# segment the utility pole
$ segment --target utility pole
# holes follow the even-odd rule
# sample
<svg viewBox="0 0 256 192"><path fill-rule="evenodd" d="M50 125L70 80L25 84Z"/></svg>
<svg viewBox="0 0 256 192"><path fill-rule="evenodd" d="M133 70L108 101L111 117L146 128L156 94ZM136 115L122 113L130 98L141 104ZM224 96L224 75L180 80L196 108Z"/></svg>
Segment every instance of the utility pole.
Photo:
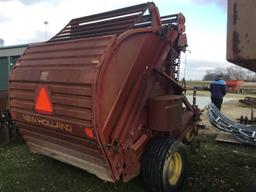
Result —
<svg viewBox="0 0 256 192"><path fill-rule="evenodd" d="M187 53L188 51L191 55L191 51L190 50L186 50L185 52L185 56L184 69L184 78L183 76L184 80L186 76L186 72L187 58Z"/></svg>
<svg viewBox="0 0 256 192"><path fill-rule="evenodd" d="M48 21L44 21L45 29L45 42L47 39L47 25L49 24Z"/></svg>

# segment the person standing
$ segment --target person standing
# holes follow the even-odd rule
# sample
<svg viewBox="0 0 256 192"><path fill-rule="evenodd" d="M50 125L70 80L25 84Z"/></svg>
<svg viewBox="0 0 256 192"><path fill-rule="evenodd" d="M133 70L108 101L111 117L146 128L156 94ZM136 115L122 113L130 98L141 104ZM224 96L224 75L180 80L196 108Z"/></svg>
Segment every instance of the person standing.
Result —
<svg viewBox="0 0 256 192"><path fill-rule="evenodd" d="M225 81L223 80L221 75L217 75L216 79L215 80L211 82L210 86L211 98L212 104L213 102L215 106L220 110L221 110L221 106L223 102L223 98L225 95L227 91L227 89Z"/></svg>

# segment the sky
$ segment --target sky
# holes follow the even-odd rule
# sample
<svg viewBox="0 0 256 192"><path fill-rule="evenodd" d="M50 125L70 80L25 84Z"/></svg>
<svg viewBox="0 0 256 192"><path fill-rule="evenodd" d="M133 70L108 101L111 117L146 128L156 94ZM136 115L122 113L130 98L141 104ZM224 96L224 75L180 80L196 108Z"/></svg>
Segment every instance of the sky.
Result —
<svg viewBox="0 0 256 192"><path fill-rule="evenodd" d="M61 30L71 19L93 14L121 8L147 2L144 0L93 0L90 1L82 0L0 0L0 38L4 40L5 46L37 42L41 42L49 39ZM184 75L187 80L201 80L206 71L219 67L225 68L231 65L226 60L226 36L227 14L227 4L226 0L153 0L159 9L161 15L172 14L182 12L186 18L186 31L188 43L188 52L182 53L181 62L181 79ZM43 23L47 21L47 26Z"/></svg>

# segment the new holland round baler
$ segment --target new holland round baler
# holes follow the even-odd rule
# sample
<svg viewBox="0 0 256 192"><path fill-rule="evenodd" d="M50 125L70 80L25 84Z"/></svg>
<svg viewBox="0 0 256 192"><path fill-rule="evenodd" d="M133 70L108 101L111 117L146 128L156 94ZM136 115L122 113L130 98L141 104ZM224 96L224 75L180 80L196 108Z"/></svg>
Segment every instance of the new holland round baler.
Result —
<svg viewBox="0 0 256 192"><path fill-rule="evenodd" d="M187 100L183 93L183 88L176 79L178 72L180 52L185 50L187 45L184 26L185 20L183 14L177 14L160 17L157 7L151 2L130 7L71 20L59 33L47 42L35 44L28 47L24 54L20 57L10 75L9 82L9 102L11 114L23 138L31 151L45 155L85 170L106 181L114 182L119 180L128 181L141 173L144 181L151 191L174 191L179 188L185 176L187 163L185 151L182 145L183 141L190 142L193 135L197 132L196 127L198 112Z"/></svg>

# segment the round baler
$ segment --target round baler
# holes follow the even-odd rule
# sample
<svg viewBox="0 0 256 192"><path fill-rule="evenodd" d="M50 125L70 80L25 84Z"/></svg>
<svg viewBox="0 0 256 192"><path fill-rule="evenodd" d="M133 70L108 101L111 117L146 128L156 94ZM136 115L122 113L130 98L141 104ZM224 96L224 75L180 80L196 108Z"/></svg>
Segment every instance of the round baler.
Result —
<svg viewBox="0 0 256 192"><path fill-rule="evenodd" d="M30 150L37 153L43 154L83 169L93 174L104 180L114 182L119 180L128 181L141 173L144 181L151 191L177 191L186 175L187 158L183 145L183 141L191 142L192 136L197 132L196 127L198 112L187 100L183 93L183 88L177 81L180 54L187 46L184 23L186 18L181 14L177 14L160 17L157 7L151 2L130 7L71 20L59 33L47 42L30 45L17 62L10 75L9 82L9 96L10 112Z"/></svg>

